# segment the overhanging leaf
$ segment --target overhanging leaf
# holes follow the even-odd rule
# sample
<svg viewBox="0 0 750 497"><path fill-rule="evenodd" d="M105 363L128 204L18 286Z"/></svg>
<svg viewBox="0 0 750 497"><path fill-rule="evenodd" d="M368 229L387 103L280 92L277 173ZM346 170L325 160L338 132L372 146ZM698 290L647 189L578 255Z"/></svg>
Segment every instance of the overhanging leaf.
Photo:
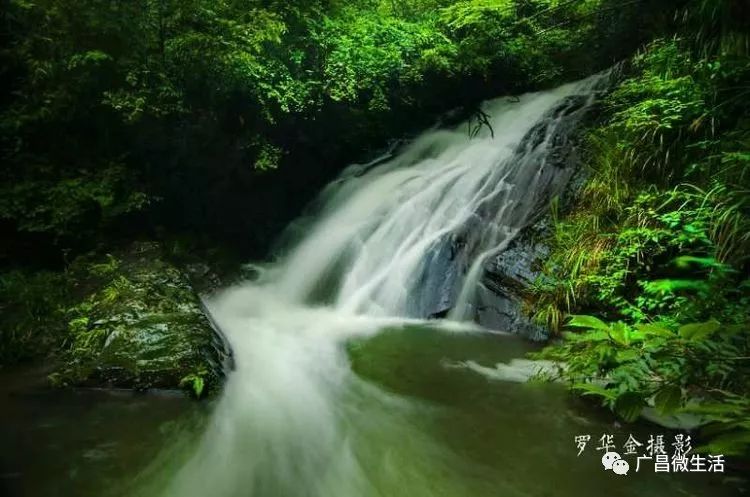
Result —
<svg viewBox="0 0 750 497"><path fill-rule="evenodd" d="M618 322L611 326L610 335L614 341L620 345L626 346L630 344L631 340L630 334L630 330L628 326L621 322Z"/></svg>
<svg viewBox="0 0 750 497"><path fill-rule="evenodd" d="M672 331L664 327L657 324L649 323L647 324L639 324L635 326L637 330L642 332L645 336L659 336L669 338L676 336Z"/></svg>
<svg viewBox="0 0 750 497"><path fill-rule="evenodd" d="M662 415L670 414L679 408L681 404L682 395L682 391L680 387L675 385L669 385L659 390L654 397L655 408Z"/></svg>
<svg viewBox="0 0 750 497"><path fill-rule="evenodd" d="M719 329L721 325L717 320L711 320L700 323L693 323L684 325L679 328L678 332L681 337L685 339L695 341L704 339L711 335Z"/></svg>
<svg viewBox="0 0 750 497"><path fill-rule="evenodd" d="M609 326L605 323L599 319L593 316L585 315L571 315L566 325L569 327L578 327L582 328L595 329L605 331L609 331Z"/></svg>
<svg viewBox="0 0 750 497"><path fill-rule="evenodd" d="M618 397L615 403L615 412L626 421L629 422L635 421L639 416L644 406L644 400L642 396L634 392L626 392Z"/></svg>
<svg viewBox="0 0 750 497"><path fill-rule="evenodd" d="M597 384L591 383L575 383L572 388L581 392L582 395L594 395L599 396L607 400L614 400L617 396L613 390L609 390L602 386Z"/></svg>

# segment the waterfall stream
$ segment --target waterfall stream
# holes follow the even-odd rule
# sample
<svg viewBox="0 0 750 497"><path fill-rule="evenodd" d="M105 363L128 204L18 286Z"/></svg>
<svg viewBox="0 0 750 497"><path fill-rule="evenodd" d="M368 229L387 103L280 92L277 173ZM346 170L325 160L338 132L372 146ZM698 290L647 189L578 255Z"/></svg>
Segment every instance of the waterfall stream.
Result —
<svg viewBox="0 0 750 497"><path fill-rule="evenodd" d="M470 323L473 293L487 260L503 249L564 187L571 173L553 157L577 121L594 100L601 76L548 91L486 102L482 107L490 123L472 137L465 123L452 129L432 129L378 164L351 166L322 192L313 215L300 222L297 231L304 233L278 261L265 267L256 280L226 290L208 303L212 315L232 346L236 365L197 445L167 457L176 468L149 482L142 494L187 497L371 497L572 495L576 484L594 494L608 476L590 462L590 481L583 483L580 469L569 480L560 460L576 455L569 446L579 422L561 403L559 391L546 392L543 398L516 385L492 383L466 368L463 359L482 356L489 367L523 353L523 346L502 335L484 333ZM497 421L508 407L525 412L514 427ZM432 314L450 309L449 321L424 321ZM548 481L536 477L544 471L559 476ZM540 422L550 423L547 431L537 429ZM636 495L614 489L611 495Z"/></svg>
<svg viewBox="0 0 750 497"><path fill-rule="evenodd" d="M468 318L466 310L485 261L501 250L566 183L571 170L548 159L564 146L571 129L592 103L604 76L595 76L582 82L569 84L552 91L490 101L481 106L490 123L469 134L470 122L451 129L436 129L424 133L393 157L369 169L358 164L349 168L323 192L318 202L322 206L299 242L274 271L267 283L291 302L304 303L314 296L340 311L375 316L425 317L450 305L453 319Z"/></svg>

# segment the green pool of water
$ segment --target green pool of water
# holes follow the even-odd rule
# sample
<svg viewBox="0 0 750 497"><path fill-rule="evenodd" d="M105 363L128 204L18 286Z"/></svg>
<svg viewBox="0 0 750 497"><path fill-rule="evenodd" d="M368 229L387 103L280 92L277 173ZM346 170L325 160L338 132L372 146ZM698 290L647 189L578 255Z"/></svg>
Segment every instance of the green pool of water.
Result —
<svg viewBox="0 0 750 497"><path fill-rule="evenodd" d="M724 474L655 474L650 463L635 473L635 457L625 456L632 468L624 477L603 469L597 447L599 436L611 434L620 448L630 434L644 443L651 434L663 434L671 444L673 432L648 424L622 425L602 411L567 394L561 386L537 382L521 383L500 379L495 366L523 356L533 346L514 337L485 333L447 332L424 326L390 328L372 337L352 340L345 345L353 376L344 381L332 407L341 438L334 458L330 448L320 451L319 471L333 474L317 481L259 482L258 473L243 475L243 457L231 451L232 461L217 461L233 481L206 482L220 496L282 497L324 495L335 497L404 497L435 496L458 497L602 497L740 496L744 483L730 466ZM2 373L0 432L3 450L0 456L0 496L35 496L178 495L168 484L200 446L200 438L217 412L216 402L195 403L176 393L139 394L99 391L50 391L28 380L40 375L30 371ZM242 446L256 455L268 454L267 463L283 453L290 475L297 475L293 451L274 451L272 447L252 447L252 443ZM590 434L592 439L579 457L574 440L575 435ZM206 478L219 473L206 470Z"/></svg>

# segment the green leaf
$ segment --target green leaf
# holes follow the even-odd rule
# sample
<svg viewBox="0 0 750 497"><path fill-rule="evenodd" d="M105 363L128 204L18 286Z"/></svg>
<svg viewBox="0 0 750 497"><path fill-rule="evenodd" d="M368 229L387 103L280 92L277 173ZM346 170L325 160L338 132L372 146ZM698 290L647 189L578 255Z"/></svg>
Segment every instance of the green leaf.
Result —
<svg viewBox="0 0 750 497"><path fill-rule="evenodd" d="M599 319L595 317L587 315L571 315L567 323L567 327L577 327L607 331L609 330L609 326L605 323Z"/></svg>
<svg viewBox="0 0 750 497"><path fill-rule="evenodd" d="M680 387L675 385L669 385L659 390L654 397L655 408L661 415L671 414L680 407L682 398L682 391Z"/></svg>
<svg viewBox="0 0 750 497"><path fill-rule="evenodd" d="M614 341L620 345L626 346L631 344L631 337L630 328L622 322L618 322L613 324L610 331L610 335Z"/></svg>
<svg viewBox="0 0 750 497"><path fill-rule="evenodd" d="M714 258L712 257L702 257L690 256L684 255L686 256L680 256L674 259L673 262L677 267L685 269L685 268L689 268L691 264L694 264L706 268L708 268L723 265Z"/></svg>
<svg viewBox="0 0 750 497"><path fill-rule="evenodd" d="M644 399L640 394L633 392L627 392L617 397L614 408L617 414L622 417L625 421L630 422L634 421L639 417L644 405Z"/></svg>
<svg viewBox="0 0 750 497"><path fill-rule="evenodd" d="M204 381L202 377L198 376L193 379L192 385L193 389L193 390L196 396L196 397L200 398L204 389Z"/></svg>
<svg viewBox="0 0 750 497"><path fill-rule="evenodd" d="M600 331L592 331L585 333L564 333L563 336L567 341L576 342L597 342L608 341L610 340L610 336L608 332Z"/></svg>
<svg viewBox="0 0 750 497"><path fill-rule="evenodd" d="M623 349L617 351L616 355L616 359L618 363L630 362L636 360L640 358L640 353L638 349Z"/></svg>
<svg viewBox="0 0 750 497"><path fill-rule="evenodd" d="M667 338L671 338L676 335L669 329L659 325L651 323L647 324L637 324L635 328L646 336L658 336Z"/></svg>
<svg viewBox="0 0 750 497"><path fill-rule="evenodd" d="M681 291L701 291L705 292L709 290L708 286L705 281L690 279L662 279L645 282L643 285L644 290L647 294L654 295L661 295L670 294Z"/></svg>
<svg viewBox="0 0 750 497"><path fill-rule="evenodd" d="M750 448L750 432L738 430L723 434L712 438L708 444L696 448L696 451L704 452L717 453L728 455L740 456L747 453L748 448Z"/></svg>
<svg viewBox="0 0 750 497"><path fill-rule="evenodd" d="M704 322L687 324L680 327L678 331L679 335L685 339L693 341L701 340L707 338L719 329L721 325L718 321L714 320Z"/></svg>
<svg viewBox="0 0 750 497"><path fill-rule="evenodd" d="M200 398L204 390L205 384L203 377L198 374L191 374L182 378L180 382L181 387L189 386L196 398Z"/></svg>
<svg viewBox="0 0 750 497"><path fill-rule="evenodd" d="M607 400L613 400L617 397L616 393L612 390L607 389L600 385L592 383L576 383L571 387L575 390L582 392L582 395L593 395L602 397Z"/></svg>

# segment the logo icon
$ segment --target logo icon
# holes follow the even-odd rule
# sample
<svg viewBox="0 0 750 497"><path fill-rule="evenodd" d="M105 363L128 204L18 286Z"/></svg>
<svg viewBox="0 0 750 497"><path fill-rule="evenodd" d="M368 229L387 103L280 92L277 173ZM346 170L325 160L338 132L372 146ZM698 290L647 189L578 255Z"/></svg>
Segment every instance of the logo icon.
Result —
<svg viewBox="0 0 750 497"><path fill-rule="evenodd" d="M614 462L621 459L621 457L618 453L614 452L607 452L603 455L601 460L605 470L611 470Z"/></svg>
<svg viewBox="0 0 750 497"><path fill-rule="evenodd" d="M623 459L617 459L612 465L612 469L615 474L622 475L626 475L629 470L629 465L627 461Z"/></svg>
<svg viewBox="0 0 750 497"><path fill-rule="evenodd" d="M621 458L621 456L616 452L611 452L611 451L604 454L601 460L605 470L612 470L615 474L622 475L626 475L629 470L629 465L627 461Z"/></svg>

